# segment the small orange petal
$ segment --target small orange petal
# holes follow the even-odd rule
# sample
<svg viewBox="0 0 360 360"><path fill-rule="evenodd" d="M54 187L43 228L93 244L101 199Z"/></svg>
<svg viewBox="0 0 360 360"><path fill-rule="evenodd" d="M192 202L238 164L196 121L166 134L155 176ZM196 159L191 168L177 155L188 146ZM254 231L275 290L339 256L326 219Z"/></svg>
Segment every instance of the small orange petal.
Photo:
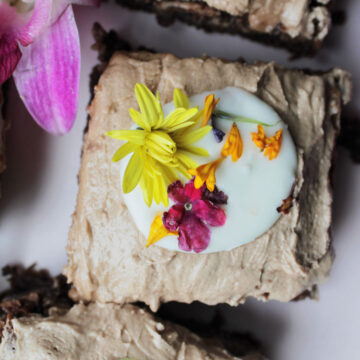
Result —
<svg viewBox="0 0 360 360"><path fill-rule="evenodd" d="M205 181L206 180L203 180L200 176L196 176L194 182L194 186L196 189L200 189L203 185Z"/></svg>
<svg viewBox="0 0 360 360"><path fill-rule="evenodd" d="M163 238L169 235L178 235L178 233L176 232L172 232L165 228L163 224L162 218L160 215L156 215L152 223L146 245L147 248Z"/></svg>
<svg viewBox="0 0 360 360"><path fill-rule="evenodd" d="M220 99L221 98L219 98L215 100L214 94L211 94L207 96L204 103L203 119L201 125L202 126L208 125L207 124L216 106Z"/></svg>
<svg viewBox="0 0 360 360"><path fill-rule="evenodd" d="M225 158L220 158L216 160L209 163L204 164L200 166L196 169L192 169L188 171L188 173L195 176L194 185L196 189L199 189L206 181L206 185L209 191L214 191L216 180L215 174L216 170L221 163L224 159Z"/></svg>
<svg viewBox="0 0 360 360"><path fill-rule="evenodd" d="M237 126L234 122L227 138L225 143L220 154L224 157L231 155L232 157L233 162L235 162L241 157L243 150L243 142L239 131Z"/></svg>
<svg viewBox="0 0 360 360"><path fill-rule="evenodd" d="M262 150L264 150L266 145L266 137L262 125L258 125L257 127L258 131L257 133L251 133L252 137L252 140L256 146Z"/></svg>
<svg viewBox="0 0 360 360"><path fill-rule="evenodd" d="M281 129L276 132L274 136L271 137L266 139L266 149L264 155L269 157L269 161L275 159L278 155L280 151L282 143L282 138L283 130Z"/></svg>

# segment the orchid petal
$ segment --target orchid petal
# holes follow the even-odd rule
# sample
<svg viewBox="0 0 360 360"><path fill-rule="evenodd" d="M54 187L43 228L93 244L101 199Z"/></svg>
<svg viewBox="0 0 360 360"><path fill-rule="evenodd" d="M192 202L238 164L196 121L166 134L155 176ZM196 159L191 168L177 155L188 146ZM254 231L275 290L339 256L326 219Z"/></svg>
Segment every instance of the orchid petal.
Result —
<svg viewBox="0 0 360 360"><path fill-rule="evenodd" d="M11 5L7 2L0 2L0 34L7 36L8 39L15 40L16 38L16 34L17 30L23 28L28 22L31 17L31 12L19 13L16 7Z"/></svg>
<svg viewBox="0 0 360 360"><path fill-rule="evenodd" d="M72 4L90 6L100 6L101 0L72 0L71 2Z"/></svg>
<svg viewBox="0 0 360 360"><path fill-rule="evenodd" d="M16 67L21 57L21 52L16 41L9 41L3 36L0 40L0 85L4 83L11 75Z"/></svg>
<svg viewBox="0 0 360 360"><path fill-rule="evenodd" d="M51 22L52 6L52 0L44 0L40 1L35 1L34 5L34 9L32 11L32 15L28 23L24 27L20 28L15 31L15 35L18 41L24 46L31 44L44 30Z"/></svg>
<svg viewBox="0 0 360 360"><path fill-rule="evenodd" d="M14 73L15 82L19 92L28 110L38 124L50 133L57 134L67 133L71 128L76 117L78 98L80 70L80 50L79 37L72 9L69 5L58 20L31 45L22 49L23 56Z"/></svg>

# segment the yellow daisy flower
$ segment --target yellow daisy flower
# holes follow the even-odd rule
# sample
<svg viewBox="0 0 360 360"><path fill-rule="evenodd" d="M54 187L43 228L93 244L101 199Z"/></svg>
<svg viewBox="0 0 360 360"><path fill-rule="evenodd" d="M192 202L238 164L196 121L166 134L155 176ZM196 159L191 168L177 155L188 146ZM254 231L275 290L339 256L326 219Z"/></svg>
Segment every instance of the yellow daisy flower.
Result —
<svg viewBox="0 0 360 360"><path fill-rule="evenodd" d="M115 153L112 160L116 162L122 159L129 154L132 153L123 178L123 193L129 193L139 184L142 190L146 205L151 206L153 199L157 204L162 203L168 207L167 186L176 180L179 172L189 178L188 170L197 167L197 163L189 155L210 156L206 150L192 145L203 137L211 130L211 126L198 126L203 113L195 107L189 109L189 100L181 90L175 88L174 97L175 109L165 118L158 93L156 96L144 85L137 83L135 87L135 94L140 110L130 109L129 113L133 121L137 124L138 128L133 130L116 130L107 132L106 135L116 139L127 141Z"/></svg>

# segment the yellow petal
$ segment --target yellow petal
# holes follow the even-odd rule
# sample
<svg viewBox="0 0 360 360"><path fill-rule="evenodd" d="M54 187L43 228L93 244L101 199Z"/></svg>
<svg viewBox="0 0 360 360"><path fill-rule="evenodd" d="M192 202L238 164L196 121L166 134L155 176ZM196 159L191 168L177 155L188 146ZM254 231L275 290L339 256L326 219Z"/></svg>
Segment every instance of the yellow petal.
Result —
<svg viewBox="0 0 360 360"><path fill-rule="evenodd" d="M147 137L147 141L149 140L157 144L165 150L171 153L175 152L176 148L176 144L172 139L166 132L162 131L152 131Z"/></svg>
<svg viewBox="0 0 360 360"><path fill-rule="evenodd" d="M139 182L142 175L145 163L145 156L142 150L138 149L134 153L130 159L124 174L123 183L123 192L128 193L132 191L136 187Z"/></svg>
<svg viewBox="0 0 360 360"><path fill-rule="evenodd" d="M160 175L162 175L165 181L166 185L170 185L172 183L177 180L178 177L176 171L176 167L173 167L163 166L159 164L158 166L160 169Z"/></svg>
<svg viewBox="0 0 360 360"><path fill-rule="evenodd" d="M169 235L176 235L177 237L178 233L176 232L172 232L165 228L162 221L162 217L160 215L156 215L151 225L149 235L147 240L146 247L148 247L152 245L163 238Z"/></svg>
<svg viewBox="0 0 360 360"><path fill-rule="evenodd" d="M169 131L175 131L177 127L181 124L188 122L190 123L186 126L190 126L194 124L193 118L194 118L198 111L198 109L196 108L187 109L183 108L176 108L175 110L171 111L167 117L166 117L162 126L163 129Z"/></svg>
<svg viewBox="0 0 360 360"><path fill-rule="evenodd" d="M128 142L119 148L115 153L112 159L113 162L116 162L122 159L130 153L136 151L137 148L138 150L138 145L133 144Z"/></svg>
<svg viewBox="0 0 360 360"><path fill-rule="evenodd" d="M175 140L178 146L189 145L198 141L210 132L212 128L211 126L205 126L200 128L189 133L183 135L181 139L176 138Z"/></svg>
<svg viewBox="0 0 360 360"><path fill-rule="evenodd" d="M155 203L158 204L162 203L167 207L169 203L167 191L167 187L164 181L163 176L155 175L153 179L154 183L153 190L153 195Z"/></svg>
<svg viewBox="0 0 360 360"><path fill-rule="evenodd" d="M144 200L148 207L150 207L152 203L153 197L153 181L151 176L148 171L147 172L144 168L144 171L140 181L140 186L142 190Z"/></svg>
<svg viewBox="0 0 360 360"><path fill-rule="evenodd" d="M192 178L191 177L191 176L188 172L188 167L185 166L182 162L178 161L176 168L177 172L181 173L182 175L188 179Z"/></svg>
<svg viewBox="0 0 360 360"><path fill-rule="evenodd" d="M187 155L185 151L178 150L175 155L175 156L187 169L196 168L198 165L191 157Z"/></svg>
<svg viewBox="0 0 360 360"><path fill-rule="evenodd" d="M193 121L187 121L182 123L181 123L177 125L173 126L172 127L168 129L169 133L172 133L181 129L187 128L195 124L195 122Z"/></svg>
<svg viewBox="0 0 360 360"><path fill-rule="evenodd" d="M188 146L182 146L181 149L189 153L197 156L201 156L206 157L210 156L208 151L206 149L198 147L193 147L195 146L186 145Z"/></svg>
<svg viewBox="0 0 360 360"><path fill-rule="evenodd" d="M188 109L189 107L189 100L185 93L181 90L177 88L174 90L173 97L173 98L175 105L176 108L183 108Z"/></svg>
<svg viewBox="0 0 360 360"><path fill-rule="evenodd" d="M158 98L156 98L152 92L143 84L137 83L135 86L135 93L137 101L139 105L143 121L148 123L149 127L153 127L163 116L162 106Z"/></svg>
<svg viewBox="0 0 360 360"><path fill-rule="evenodd" d="M141 130L113 130L115 131L110 131L106 133L107 136L120 140L128 141L135 144L139 145L143 145L145 140L146 132L147 131Z"/></svg>
<svg viewBox="0 0 360 360"><path fill-rule="evenodd" d="M139 112L132 108L130 108L129 111L129 113L133 121L141 128L147 131L151 131L151 128L148 122L144 121L143 120L142 116Z"/></svg>

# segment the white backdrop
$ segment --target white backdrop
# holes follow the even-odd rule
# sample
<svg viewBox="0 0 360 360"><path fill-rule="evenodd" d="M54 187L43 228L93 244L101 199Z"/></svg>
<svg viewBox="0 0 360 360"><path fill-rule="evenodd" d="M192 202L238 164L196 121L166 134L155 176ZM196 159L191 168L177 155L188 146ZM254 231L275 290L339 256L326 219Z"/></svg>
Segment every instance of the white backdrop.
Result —
<svg viewBox="0 0 360 360"><path fill-rule="evenodd" d="M99 21L107 29L114 28L134 45L141 45L161 51L172 52L179 56L198 56L205 54L234 60L242 56L249 61L259 60L274 61L292 67L306 67L316 69L326 69L333 66L340 66L353 72L355 85L353 102L347 111L360 114L360 96L358 86L360 75L360 48L359 44L360 28L360 0L338 0L342 8L347 9L348 17L346 24L340 27L335 27L316 59L304 59L291 62L286 51L269 48L235 36L216 34L211 35L179 23L169 28L159 28L153 15L126 11L115 5L108 4L99 9L76 7L75 11L81 37L82 55L81 92L78 117L75 126L68 135L58 138L46 134L28 117L12 85L9 115L12 121L12 127L8 137L8 168L3 177L3 197L0 202L0 266L15 262L21 262L27 265L37 262L39 266L49 268L53 274L59 273L66 261L65 244L77 193L77 174L80 164L80 155L83 131L86 121L85 109L89 98L88 76L92 67L96 62L96 54L89 49L93 41L90 30L94 21ZM262 303L252 300L237 308L220 306L221 311L226 315L228 328L250 331L263 343L270 359L283 360L322 359L331 360L360 358L360 343L359 339L360 317L359 303L360 293L360 166L353 165L346 152L340 149L336 174L334 217L334 246L336 250L336 259L328 282L320 286L319 301L306 300L301 302L284 304L276 302ZM0 277L0 288L4 288L6 282ZM211 313L214 309L207 309L204 313Z"/></svg>

